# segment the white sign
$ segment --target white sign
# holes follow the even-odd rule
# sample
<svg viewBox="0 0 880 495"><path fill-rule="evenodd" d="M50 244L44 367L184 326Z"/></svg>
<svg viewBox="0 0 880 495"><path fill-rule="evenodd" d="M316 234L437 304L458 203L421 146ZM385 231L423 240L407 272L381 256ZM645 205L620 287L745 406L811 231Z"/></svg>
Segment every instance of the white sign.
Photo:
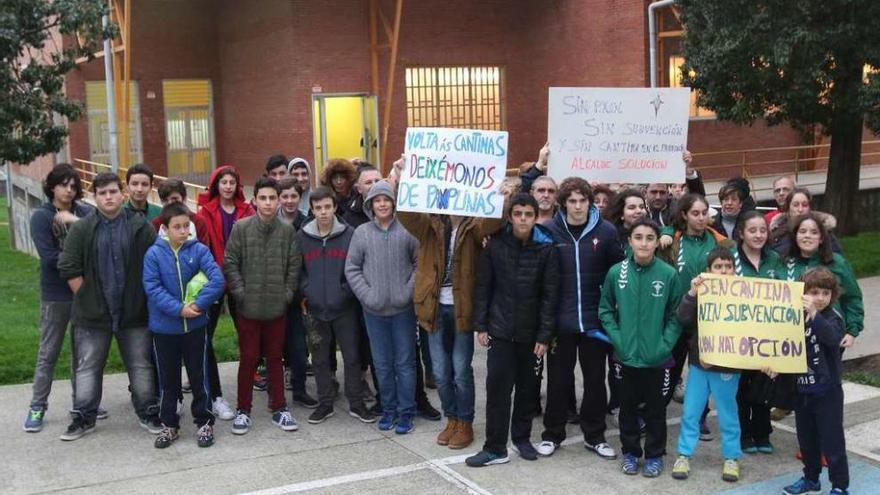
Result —
<svg viewBox="0 0 880 495"><path fill-rule="evenodd" d="M503 213L504 199L500 191L506 173L508 146L508 132L446 128L408 128L406 133L404 158L405 162L401 175L397 198L397 210L402 211L481 217L500 218Z"/></svg>
<svg viewBox="0 0 880 495"><path fill-rule="evenodd" d="M681 154L686 148L689 113L689 88L549 88L548 137L550 148L548 175L559 181L571 176L607 183L651 183L655 182L684 183L685 167Z"/></svg>

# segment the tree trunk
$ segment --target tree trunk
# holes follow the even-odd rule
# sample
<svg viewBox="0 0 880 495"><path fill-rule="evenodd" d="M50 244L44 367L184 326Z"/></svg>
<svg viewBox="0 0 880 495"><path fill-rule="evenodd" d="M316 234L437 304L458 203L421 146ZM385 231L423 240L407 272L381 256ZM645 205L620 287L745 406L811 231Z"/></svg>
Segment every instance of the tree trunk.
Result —
<svg viewBox="0 0 880 495"><path fill-rule="evenodd" d="M831 130L831 139L828 169L825 192L823 203L823 211L835 215L837 219L837 235L852 235L858 233L859 227L857 203L861 162L861 148L863 129L863 117L859 115L849 115L836 118Z"/></svg>

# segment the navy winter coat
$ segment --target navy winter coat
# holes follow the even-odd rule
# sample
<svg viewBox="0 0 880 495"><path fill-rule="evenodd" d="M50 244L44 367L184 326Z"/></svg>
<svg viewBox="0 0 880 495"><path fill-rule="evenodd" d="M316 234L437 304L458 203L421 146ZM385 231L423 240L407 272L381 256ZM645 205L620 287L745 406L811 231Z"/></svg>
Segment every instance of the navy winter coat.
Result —
<svg viewBox="0 0 880 495"><path fill-rule="evenodd" d="M597 207L592 204L586 226L578 239L571 233L566 223L566 213L562 208L547 225L552 235L559 256L560 278L560 295L557 313L558 317L558 330L559 334L588 333L592 330L604 331L600 322L598 314L602 285L610 268L625 258L616 227L608 221L602 220Z"/></svg>
<svg viewBox="0 0 880 495"><path fill-rule="evenodd" d="M175 254L166 238L158 237L153 245L148 250L144 258L143 283L147 298L150 330L156 333L171 334L182 334L206 326L208 322L208 309L223 295L225 284L224 277L209 248L194 239L187 240ZM198 317L186 319L179 315L182 309L186 284L201 271L206 275L209 281L200 291L194 302L203 313Z"/></svg>

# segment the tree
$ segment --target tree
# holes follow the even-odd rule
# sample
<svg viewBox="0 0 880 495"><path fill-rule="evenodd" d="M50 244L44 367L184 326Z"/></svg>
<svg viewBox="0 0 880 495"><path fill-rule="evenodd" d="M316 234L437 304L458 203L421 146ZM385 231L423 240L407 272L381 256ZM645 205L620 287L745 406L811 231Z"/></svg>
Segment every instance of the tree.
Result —
<svg viewBox="0 0 880 495"><path fill-rule="evenodd" d="M858 191L863 127L867 125L875 133L880 132L880 76L872 71L865 74L865 67L880 67L880 31L877 27L880 5L877 0L833 0L811 1L783 0L680 0L682 23L684 27L684 83L699 91L698 104L716 112L718 118L744 124L763 118L771 125L786 123L802 131L818 125L820 130L831 138L829 164L823 208L837 215L839 232L849 234L858 231L857 213L853 199Z"/></svg>
<svg viewBox="0 0 880 495"><path fill-rule="evenodd" d="M9 161L24 164L43 154L57 152L63 145L68 132L66 126L56 124L55 115L74 120L82 114L82 107L69 99L64 95L64 76L76 66L76 58L83 56L91 57L103 39L115 33L113 26L102 29L102 17L107 11L107 0L3 0L0 4L0 56L2 63L0 70L0 162ZM61 47L62 35L70 42Z"/></svg>

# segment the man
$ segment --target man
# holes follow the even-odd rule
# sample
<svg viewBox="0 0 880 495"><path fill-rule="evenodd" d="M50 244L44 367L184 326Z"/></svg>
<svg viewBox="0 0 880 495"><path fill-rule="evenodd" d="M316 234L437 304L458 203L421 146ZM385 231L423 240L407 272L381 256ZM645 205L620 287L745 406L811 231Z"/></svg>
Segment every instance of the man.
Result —
<svg viewBox="0 0 880 495"><path fill-rule="evenodd" d="M783 211L784 206L789 196L796 186L794 180L788 176L782 176L773 181L773 190L774 198L777 204L777 208L765 214L764 218L768 225L771 225L771 222L774 217Z"/></svg>
<svg viewBox="0 0 880 495"><path fill-rule="evenodd" d="M296 231L299 231L305 222L306 218L299 209L302 195L302 189L297 180L291 177L286 177L278 181L280 191L278 215L283 221L292 225Z"/></svg>
<svg viewBox="0 0 880 495"><path fill-rule="evenodd" d="M187 191L184 182L179 179L173 178L169 178L162 183L158 188L158 194L163 207L172 203L178 203L186 205L187 195ZM191 212L190 215L190 225L191 235L196 238L200 242L210 248L211 247L208 227L203 218ZM152 220L151 224L160 236L164 233L161 215Z"/></svg>
<svg viewBox="0 0 880 495"><path fill-rule="evenodd" d="M288 162L287 158L281 154L277 154L270 157L267 161L265 168L266 171L264 175L279 182L288 175L288 167L287 169Z"/></svg>
<svg viewBox="0 0 880 495"><path fill-rule="evenodd" d="M151 169L146 164L136 164L127 170L126 175L126 182L129 198L125 205L125 209L133 211L142 215L149 221L151 221L158 217L161 212L161 208L157 205L152 204L147 201L152 188L154 175Z"/></svg>
<svg viewBox="0 0 880 495"><path fill-rule="evenodd" d="M645 190L645 196L648 207L648 216L662 227L672 223L670 217L671 213L674 208L675 201L669 190L669 184L655 183L651 183ZM693 158L690 151L685 150L682 155L686 168L685 185L689 192L699 194L705 196L706 193L701 174L692 165Z"/></svg>
<svg viewBox="0 0 880 495"><path fill-rule="evenodd" d="M335 347L330 345L332 335L342 352L345 377L345 394L349 404L349 414L365 423L375 422L377 418L364 406L363 397L360 356L361 328L354 297L345 280L345 262L354 229L337 218L335 196L331 190L324 186L319 186L310 194L311 208L315 218L304 225L297 235L303 253L303 269L300 288L303 295L303 305L313 322L309 329L309 342L320 404L308 418L310 424L319 424L334 415L333 402L336 391L331 377L330 362L331 353L335 353Z"/></svg>
<svg viewBox="0 0 880 495"><path fill-rule="evenodd" d="M539 209L539 215L537 221L540 224L545 224L553 220L557 207L557 197L558 187L554 179L548 176L540 176L532 182L530 194L536 199Z"/></svg>
<svg viewBox="0 0 880 495"><path fill-rule="evenodd" d="M500 229L505 220L499 219L433 215L409 212L399 214L400 221L419 242L418 264L415 283L415 294L423 295L414 304L420 328L424 329L426 338L421 344L430 346L433 373L444 414L448 420L446 428L438 435L436 442L452 449L462 449L472 444L475 394L472 363L474 348L472 328L474 281L483 239ZM399 161L394 164L399 175L403 162Z"/></svg>
<svg viewBox="0 0 880 495"><path fill-rule="evenodd" d="M553 335L558 298L558 256L548 229L536 223L539 208L536 200L527 194L517 194L510 202L509 225L491 238L481 257L475 288L474 307L474 327L481 345L488 347L487 365L486 440L480 452L466 459L467 466L478 467L509 462L507 451L508 429L515 449L524 460L537 460L537 453L529 440L533 415L537 362L545 353ZM511 392L515 393L511 420Z"/></svg>
<svg viewBox="0 0 880 495"><path fill-rule="evenodd" d="M418 242L398 221L395 212L395 194L389 181L379 181L371 188L364 201L364 210L372 220L356 229L350 245L346 262L345 275L351 289L362 305L375 369L378 377L383 414L377 426L384 431L394 428L397 434L407 434L414 430L413 418L416 411L416 320L413 308L413 292Z"/></svg>
<svg viewBox="0 0 880 495"><path fill-rule="evenodd" d="M297 180L302 190L299 208L304 216L309 216L310 203L309 199L311 191L311 169L308 161L299 157L294 157L288 164L288 174L292 177Z"/></svg>
<svg viewBox="0 0 880 495"><path fill-rule="evenodd" d="M64 338L70 318L73 295L65 280L60 277L57 266L69 228L77 221L95 210L82 201L82 185L77 171L68 163L57 164L49 173L43 185L43 189L48 201L35 210L31 218L31 237L40 257L40 342L34 374L33 391L30 407L23 429L28 432L38 432L42 429L44 417L48 407L48 398L53 380L54 370L64 342Z"/></svg>
<svg viewBox="0 0 880 495"><path fill-rule="evenodd" d="M369 221L369 219L364 211L363 206L364 198L374 184L378 182L382 179L380 171L372 165L367 164L358 166L357 178L355 184L355 192L353 193L348 206L343 217L346 223L355 228Z"/></svg>
<svg viewBox="0 0 880 495"><path fill-rule="evenodd" d="M232 433L242 435L250 430L254 375L261 353L265 357L268 374L269 407L272 412L272 423L285 431L296 431L298 424L287 408L284 393L282 356L285 336L285 317L297 288L302 260L293 227L278 218L278 184L273 178L261 177L254 186L254 198L257 208L257 215L241 220L234 225L226 247L223 269L230 293L236 304L236 327L239 339L240 359L238 374L238 412L233 422Z"/></svg>
<svg viewBox="0 0 880 495"><path fill-rule="evenodd" d="M157 415L158 411L146 299L142 283L143 261L146 251L154 242L156 234L143 215L123 208L122 185L117 175L106 172L95 175L92 185L98 212L72 224L58 263L59 275L66 280L73 294L72 322L74 327L75 394L73 420L60 439L68 441L75 440L94 430L98 407L101 401L103 372L112 338L116 337L118 347L129 377L133 405L143 427L155 435L163 429Z"/></svg>
<svg viewBox="0 0 880 495"><path fill-rule="evenodd" d="M579 359L583 380L583 392L579 421L584 437L584 446L604 459L616 459L616 452L605 440L605 419L607 396L605 383L607 354L610 350L607 337L598 316L602 285L609 269L624 257L616 228L601 217L599 210L593 203L592 189L585 179L571 177L562 182L559 193L560 210L548 225L559 257L560 287L558 313L558 330L549 353L547 399L542 440L537 449L541 455L550 456L565 439L568 406L574 381L574 366Z"/></svg>

